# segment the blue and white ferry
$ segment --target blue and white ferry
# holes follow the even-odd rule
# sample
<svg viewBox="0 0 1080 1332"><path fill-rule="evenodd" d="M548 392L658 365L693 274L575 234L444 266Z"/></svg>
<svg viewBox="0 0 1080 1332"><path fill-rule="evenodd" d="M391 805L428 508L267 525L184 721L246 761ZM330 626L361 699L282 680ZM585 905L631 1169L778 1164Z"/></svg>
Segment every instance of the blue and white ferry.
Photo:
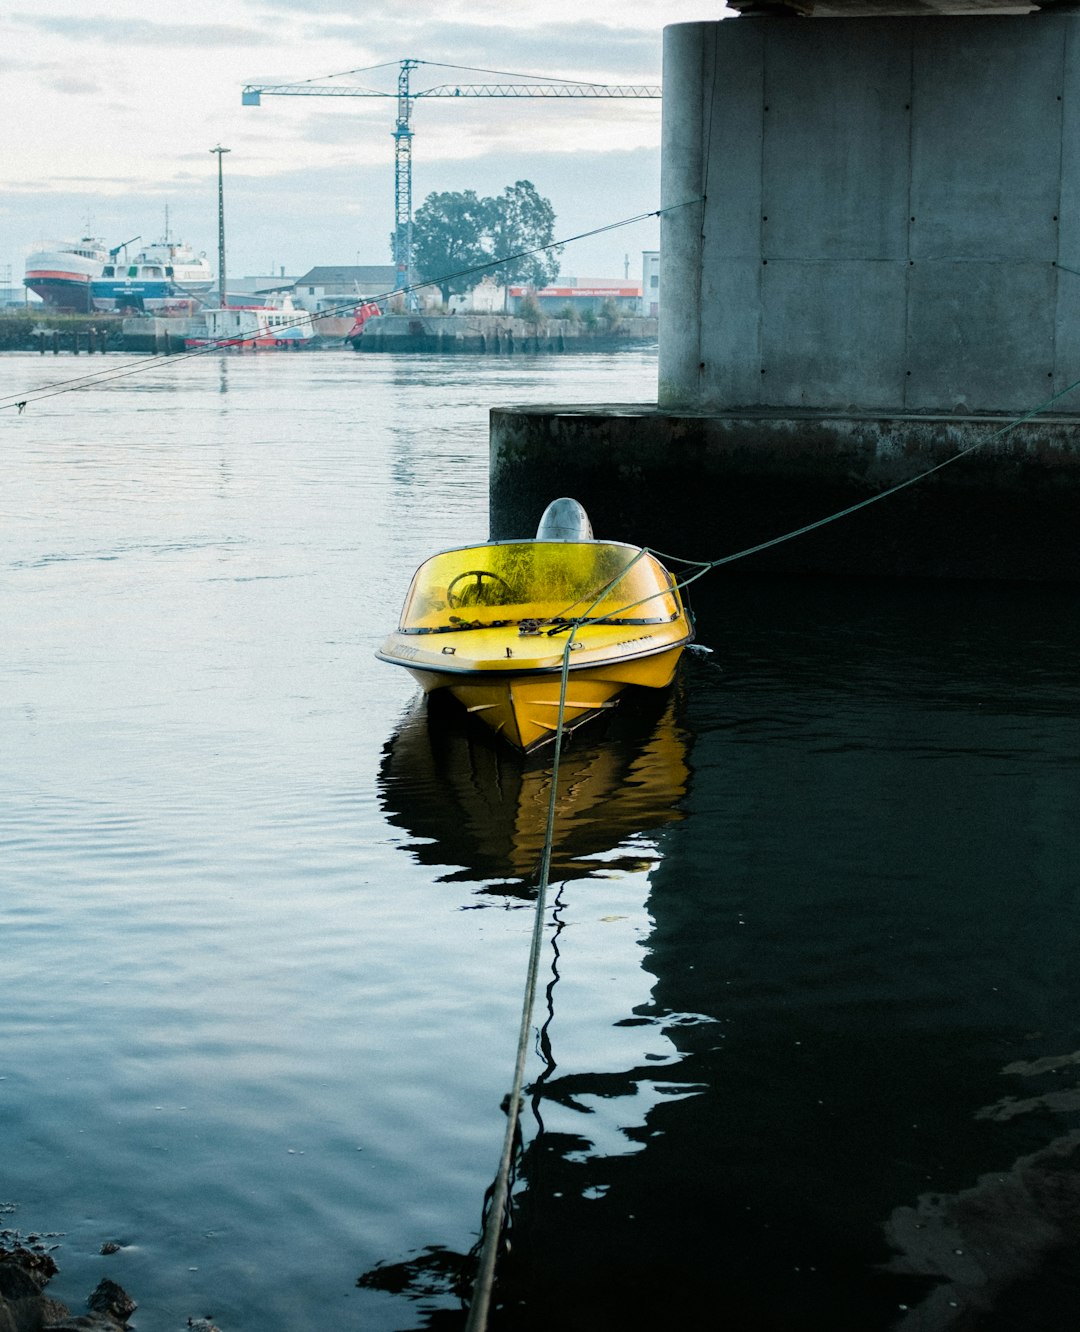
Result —
<svg viewBox="0 0 1080 1332"><path fill-rule="evenodd" d="M214 276L205 254L196 254L189 245L166 240L143 248L130 260L124 245L111 250L100 275L90 281L93 309L105 312L131 311L165 315L172 314L190 314L204 303L204 298L213 288Z"/></svg>

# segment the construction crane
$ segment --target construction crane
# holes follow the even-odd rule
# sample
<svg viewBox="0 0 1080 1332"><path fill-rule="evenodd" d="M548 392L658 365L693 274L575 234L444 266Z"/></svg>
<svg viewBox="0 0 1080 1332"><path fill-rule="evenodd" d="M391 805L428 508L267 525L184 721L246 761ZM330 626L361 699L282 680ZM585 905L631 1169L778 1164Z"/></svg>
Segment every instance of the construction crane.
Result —
<svg viewBox="0 0 1080 1332"><path fill-rule="evenodd" d="M366 87L311 81L273 85L246 85L242 91L242 105L259 106L263 95L397 98L397 113L393 136L395 145L393 254L398 291L410 287L412 244L412 103L422 98L473 98L488 97L517 98L660 99L661 87L652 85L608 85L461 67L409 58L399 60L396 92L382 91ZM442 84L414 91L410 86L410 73L420 65L494 74L527 81L492 84ZM388 67L382 64L327 77L338 78Z"/></svg>

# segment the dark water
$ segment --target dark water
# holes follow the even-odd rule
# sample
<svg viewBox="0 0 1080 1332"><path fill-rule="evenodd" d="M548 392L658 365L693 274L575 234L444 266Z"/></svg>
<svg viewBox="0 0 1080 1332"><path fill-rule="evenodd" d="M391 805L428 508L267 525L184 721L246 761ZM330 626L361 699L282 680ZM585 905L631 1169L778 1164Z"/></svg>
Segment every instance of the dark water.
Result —
<svg viewBox="0 0 1080 1332"><path fill-rule="evenodd" d="M495 363L325 355L183 362L3 418L0 765L0 1226L58 1233L56 1294L74 1304L106 1273L139 1299L138 1327L167 1330L206 1313L231 1330L455 1328L504 1123L499 1104L510 1083L549 777L542 763L521 764L447 714L416 707L409 682L372 659L413 568L429 551L486 534L486 406L523 401L644 401L655 397L655 360L639 355ZM719 573L694 589L701 644L665 699L628 701L601 730L579 734L564 757L552 891L511 1234L491 1326L505 1329L724 1326L744 1330L1072 1329L1080 1301L1080 970L1077 966L1080 592L1066 588L764 582ZM7 392L59 369L12 355L0 364Z"/></svg>

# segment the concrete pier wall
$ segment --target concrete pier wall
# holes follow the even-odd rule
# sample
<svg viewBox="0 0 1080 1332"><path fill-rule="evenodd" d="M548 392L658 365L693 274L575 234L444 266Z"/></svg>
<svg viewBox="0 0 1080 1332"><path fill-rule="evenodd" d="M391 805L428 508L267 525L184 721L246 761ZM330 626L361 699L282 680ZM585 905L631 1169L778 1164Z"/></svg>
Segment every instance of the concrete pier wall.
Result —
<svg viewBox="0 0 1080 1332"><path fill-rule="evenodd" d="M872 417L803 412L783 416L761 411L735 414L677 413L648 406L499 408L491 413L491 535L495 540L533 536L545 504L559 495L573 495L585 505L597 536L640 543L687 559L710 560L766 542L901 484L975 444L978 448L929 477L829 525L728 566L728 573L779 573L1080 581L1080 434L1070 418L1046 417L1001 432L1007 422L996 417Z"/></svg>
<svg viewBox="0 0 1080 1332"><path fill-rule="evenodd" d="M580 320L546 319L537 324L511 315L386 315L370 319L351 345L360 353L454 353L504 355L626 349L657 341L658 321L654 318L633 317L612 321L601 317L591 324Z"/></svg>

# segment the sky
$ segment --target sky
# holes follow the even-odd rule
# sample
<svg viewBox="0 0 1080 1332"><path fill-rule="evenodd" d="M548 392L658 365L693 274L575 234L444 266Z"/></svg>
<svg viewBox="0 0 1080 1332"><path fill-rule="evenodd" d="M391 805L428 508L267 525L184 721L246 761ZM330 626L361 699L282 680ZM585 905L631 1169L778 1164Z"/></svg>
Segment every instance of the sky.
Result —
<svg viewBox="0 0 1080 1332"><path fill-rule="evenodd" d="M413 92L447 82L505 83L499 72L612 84L660 84L665 24L720 18L724 0L401 0L187 0L179 6L148 5L145 0L40 0L26 6L0 10L0 136L4 177L0 200L0 286L21 284L27 255L42 244L95 234L112 246L133 237L186 241L218 263L217 145L222 145L228 275L302 274L315 265L389 264L394 198L394 97L264 96L260 108L240 105L243 85L326 82L393 93L402 58L426 61L410 75ZM413 116L413 211L431 192L468 190L495 196L516 180L527 179L555 205L557 236L570 238L659 208L660 100L436 99L416 101ZM641 277L641 251L658 248L659 222L654 218L566 245L561 271L577 277Z"/></svg>

